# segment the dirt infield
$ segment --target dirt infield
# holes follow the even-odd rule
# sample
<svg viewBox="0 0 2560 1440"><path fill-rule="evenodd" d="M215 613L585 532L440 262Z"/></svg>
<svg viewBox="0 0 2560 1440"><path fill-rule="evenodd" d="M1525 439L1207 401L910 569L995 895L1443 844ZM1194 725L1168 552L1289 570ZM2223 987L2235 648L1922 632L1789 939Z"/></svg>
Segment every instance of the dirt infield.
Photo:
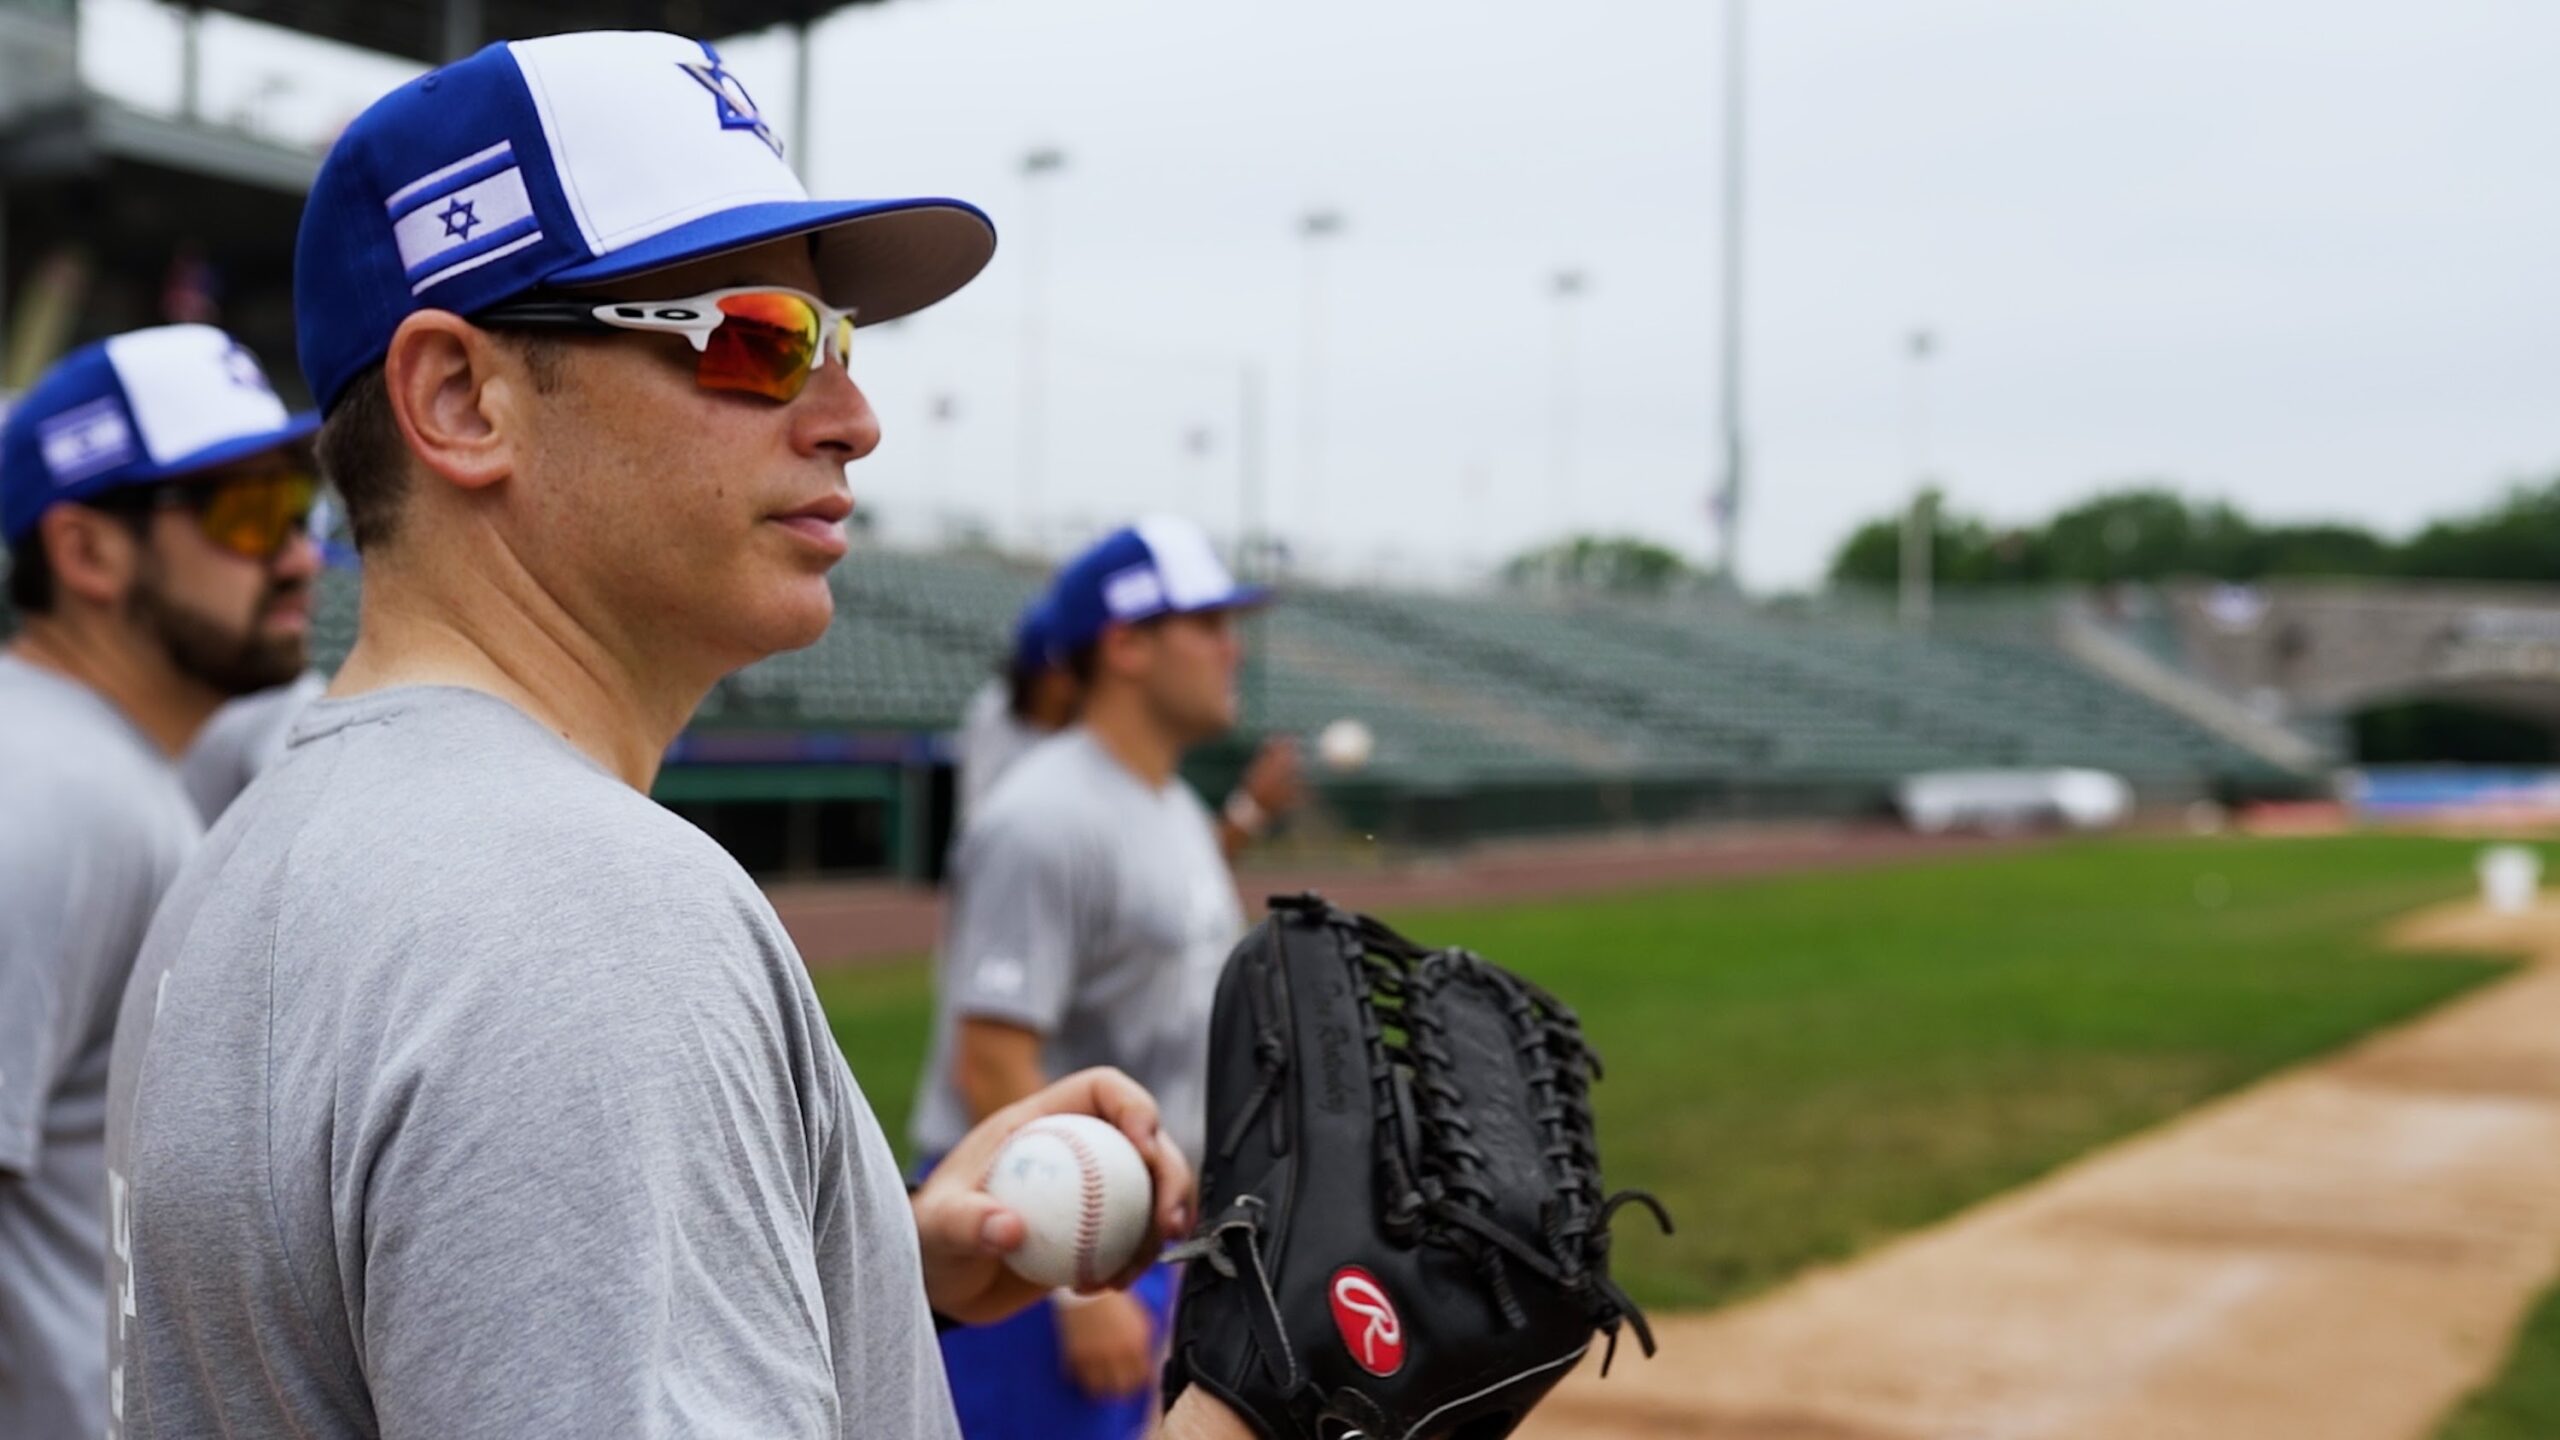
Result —
<svg viewBox="0 0 2560 1440"><path fill-rule="evenodd" d="M1663 1353L1648 1365L1623 1353L1614 1377L1574 1376L1522 1434L1552 1440L1682 1436L1727 1440L2422 1440L2451 1405L2493 1370L2527 1304L2560 1268L2560 908L2517 919L2455 909L2416 918L2400 935L2433 948L2532 949L2543 963L2341 1055L2282 1075L1845 1266L1811 1275L1748 1305L1660 1324Z"/></svg>
<svg viewBox="0 0 2560 1440"><path fill-rule="evenodd" d="M1266 895L1314 889L1345 905L1368 910L1572 896L1697 881L1901 863L2034 844L2029 838L1922 837L1888 825L1804 824L1485 844L1458 855L1363 865L1249 862L1238 880L1252 914ZM815 969L912 954L930 949L938 931L940 894L926 887L882 882L769 884L767 894L803 956Z"/></svg>

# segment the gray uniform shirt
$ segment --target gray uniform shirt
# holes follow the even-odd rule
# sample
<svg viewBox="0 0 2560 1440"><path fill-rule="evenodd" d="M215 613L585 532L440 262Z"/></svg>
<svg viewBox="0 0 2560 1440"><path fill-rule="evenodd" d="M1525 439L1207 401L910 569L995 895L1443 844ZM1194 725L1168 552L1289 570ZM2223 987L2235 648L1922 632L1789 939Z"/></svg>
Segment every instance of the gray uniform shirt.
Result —
<svg viewBox="0 0 2560 1440"><path fill-rule="evenodd" d="M108 1385L100 1337L106 1321L106 1175L104 1137L109 1055L119 1001L155 907L198 839L198 821L166 757L105 700L80 684L10 657L0 655L0 1436L95 1436L106 1424Z"/></svg>
<svg viewBox="0 0 2560 1440"><path fill-rule="evenodd" d="M964 827L997 783L1025 754L1053 735L1018 721L1011 712L1010 691L1006 680L999 678L987 681L972 696L965 707L957 739L958 779L957 818Z"/></svg>
<svg viewBox="0 0 2560 1440"><path fill-rule="evenodd" d="M307 706L325 691L327 679L316 672L307 672L290 683L236 699L223 706L207 722L178 763L180 778L208 826L257 776L282 756L294 721Z"/></svg>
<svg viewBox="0 0 2560 1440"><path fill-rule="evenodd" d="M926 1154L947 1150L969 1129L968 1109L949 1073L958 1021L966 1016L1010 1022L1041 1033L1044 1070L1052 1078L1092 1064L1118 1065L1156 1095L1169 1132L1197 1164L1204 1122L1207 1024L1219 969L1244 930L1244 918L1206 806L1180 779L1152 788L1112 757L1089 731L1076 726L1026 756L968 824L954 856L950 918L937 971L935 1033L912 1130Z"/></svg>
<svg viewBox="0 0 2560 1440"><path fill-rule="evenodd" d="M170 892L127 993L110 1096L116 1315L107 1335L123 1435L177 1437L958 1436L920 1276L914 1221L891 1153L830 1034L799 959L760 893L719 847L502 701L467 690L417 687L314 703L298 723L286 758L229 810Z"/></svg>

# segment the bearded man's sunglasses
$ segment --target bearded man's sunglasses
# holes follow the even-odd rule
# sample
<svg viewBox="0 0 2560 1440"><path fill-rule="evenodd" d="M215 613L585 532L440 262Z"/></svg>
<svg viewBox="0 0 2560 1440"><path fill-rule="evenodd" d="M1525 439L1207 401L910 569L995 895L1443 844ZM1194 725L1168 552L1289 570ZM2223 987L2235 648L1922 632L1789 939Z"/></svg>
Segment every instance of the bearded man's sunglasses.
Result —
<svg viewBox="0 0 2560 1440"><path fill-rule="evenodd" d="M100 506L136 514L165 509L186 509L207 541L243 559L265 562L279 554L296 534L308 533L321 482L308 469L296 466L235 475L176 480L101 497Z"/></svg>

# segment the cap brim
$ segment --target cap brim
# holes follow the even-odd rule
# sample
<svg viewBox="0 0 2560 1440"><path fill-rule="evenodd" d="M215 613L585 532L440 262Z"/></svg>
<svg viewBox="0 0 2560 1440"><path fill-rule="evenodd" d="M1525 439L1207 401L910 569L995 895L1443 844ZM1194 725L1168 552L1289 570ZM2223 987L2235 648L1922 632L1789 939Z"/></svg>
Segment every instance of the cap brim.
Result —
<svg viewBox="0 0 2560 1440"><path fill-rule="evenodd" d="M891 320L917 312L955 293L983 270L995 253L996 235L991 220L974 206L948 198L772 202L743 206L690 222L593 260L567 267L544 278L548 285L584 285L626 278L794 236L818 235L817 258L823 297L829 304L853 310L857 326Z"/></svg>
<svg viewBox="0 0 2560 1440"><path fill-rule="evenodd" d="M176 480L309 439L319 427L322 418L316 410L291 415L283 427L221 441L134 475L132 481Z"/></svg>

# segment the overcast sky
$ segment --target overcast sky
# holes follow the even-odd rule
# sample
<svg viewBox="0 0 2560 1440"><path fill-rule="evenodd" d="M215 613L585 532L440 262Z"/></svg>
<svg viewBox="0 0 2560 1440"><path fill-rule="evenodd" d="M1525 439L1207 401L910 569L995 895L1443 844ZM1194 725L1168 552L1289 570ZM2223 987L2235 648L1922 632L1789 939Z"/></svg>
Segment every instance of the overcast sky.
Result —
<svg viewBox="0 0 2560 1440"><path fill-rule="evenodd" d="M1242 371L1264 374L1266 483L1273 523L1350 567L1447 577L1566 527L1637 532L1705 555L1716 436L1722 5L1704 0L897 0L840 14L817 31L809 168L822 194L957 194L995 214L1005 245L974 288L909 323L865 335L858 364L888 433L854 485L892 535L927 541L967 516L1055 540L1139 510L1180 508L1224 534L1237 526ZM2560 465L2560 5L2546 0L1761 0L1750 8L1744 579L1761 590L1812 582L1852 523L1902 502L1914 489L1909 332L1930 329L1922 459L1960 509L2026 520L2108 483L2155 477L2277 517L2341 517L2399 531ZM229 21L208 27L208 107L282 134L322 137L405 69ZM148 0L85 0L90 80L148 105L174 95L174 33ZM1026 296L1046 296L1041 464L1022 463ZM787 48L761 37L725 49L769 114L793 113ZM1297 221L1320 206L1345 223L1311 255ZM1020 159L1037 145L1064 151L1063 171L1026 181ZM1306 326L1312 295L1322 322L1310 426ZM1568 315L1550 291L1560 268L1588 276Z"/></svg>

